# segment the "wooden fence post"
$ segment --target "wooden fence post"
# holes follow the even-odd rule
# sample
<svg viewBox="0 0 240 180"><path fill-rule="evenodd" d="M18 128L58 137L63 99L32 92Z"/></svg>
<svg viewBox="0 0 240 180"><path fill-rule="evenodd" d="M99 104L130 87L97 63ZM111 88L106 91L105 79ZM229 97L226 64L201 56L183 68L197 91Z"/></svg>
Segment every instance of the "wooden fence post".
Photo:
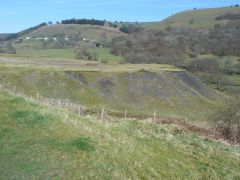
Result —
<svg viewBox="0 0 240 180"><path fill-rule="evenodd" d="M124 118L126 121L127 115L127 110L125 110L125 114Z"/></svg>
<svg viewBox="0 0 240 180"><path fill-rule="evenodd" d="M82 109L80 105L79 104L78 111L78 116L81 116L81 111Z"/></svg>
<svg viewBox="0 0 240 180"><path fill-rule="evenodd" d="M103 120L104 116L104 108L102 108L101 115L101 120Z"/></svg>
<svg viewBox="0 0 240 180"><path fill-rule="evenodd" d="M99 120L99 110L97 110L97 120Z"/></svg>
<svg viewBox="0 0 240 180"><path fill-rule="evenodd" d="M154 121L156 118L156 110L155 108L154 115Z"/></svg>

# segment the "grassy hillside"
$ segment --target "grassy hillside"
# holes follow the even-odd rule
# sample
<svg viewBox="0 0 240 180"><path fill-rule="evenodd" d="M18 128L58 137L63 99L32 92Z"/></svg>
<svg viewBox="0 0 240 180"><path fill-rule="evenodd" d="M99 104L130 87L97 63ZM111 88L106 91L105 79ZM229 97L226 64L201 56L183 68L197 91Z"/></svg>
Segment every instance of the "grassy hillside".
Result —
<svg viewBox="0 0 240 180"><path fill-rule="evenodd" d="M88 111L97 112L99 108L105 107L112 114L124 116L123 115L126 108L131 116L148 117L152 117L156 108L157 115L163 117L188 118L196 124L209 125L209 123L205 124L207 114L216 108L221 100L221 95L216 92L185 71L169 65L149 65L125 64L121 65L113 63L105 64L99 64L95 62L91 62L76 60L60 60L18 59L0 58L2 64L0 79L1 83L10 90L14 89L29 96L36 97L37 92L43 98L62 100L70 99L69 101L86 106Z"/></svg>
<svg viewBox="0 0 240 180"><path fill-rule="evenodd" d="M86 46L91 49L91 43L86 43L88 42L83 41L83 38L93 41L100 42L105 44L110 42L113 37L126 35L115 28L111 28L107 26L80 25L72 24L56 24L58 25L45 26L23 36L22 38L24 39L27 37L35 38L38 37L48 37L51 39L47 41L39 40L24 40L20 42L13 44L17 55L22 56L43 57L62 58L71 59L75 59L76 55L74 49L78 47ZM121 57L113 56L108 48L104 48L102 49L94 49L98 54L99 58L110 61L121 61ZM54 41L50 38L58 37L58 41ZM71 39L68 41L62 40L66 37L68 37Z"/></svg>
<svg viewBox="0 0 240 180"><path fill-rule="evenodd" d="M95 39L102 40L108 40L115 36L124 35L124 34L117 29L108 27L109 26L101 26L87 25L67 24L55 24L57 25L46 26L34 31L27 35L25 36L34 37L57 37L61 35L65 37L73 37L77 35L81 37L82 38L87 38L91 40L97 40Z"/></svg>
<svg viewBox="0 0 240 180"><path fill-rule="evenodd" d="M125 120L117 118L110 122L105 121L103 122L99 121L93 116L79 117L65 110L61 110L48 106L34 103L21 97L17 97L10 95L6 92L0 92L0 179L114 179L239 179L240 155L239 149L197 134L185 130L173 125L165 125L142 123L141 121L129 119Z"/></svg>
<svg viewBox="0 0 240 180"><path fill-rule="evenodd" d="M182 28L186 28L190 27L195 29L196 28L208 28L212 27L216 24L226 23L229 21L227 20L222 20L218 21L214 19L219 15L223 15L230 12L233 13L240 13L240 7L228 7L226 8L216 8L206 9L194 10L184 11L173 15L167 18L160 22L156 22L143 24L147 29L164 29L170 26L174 28L178 27Z"/></svg>

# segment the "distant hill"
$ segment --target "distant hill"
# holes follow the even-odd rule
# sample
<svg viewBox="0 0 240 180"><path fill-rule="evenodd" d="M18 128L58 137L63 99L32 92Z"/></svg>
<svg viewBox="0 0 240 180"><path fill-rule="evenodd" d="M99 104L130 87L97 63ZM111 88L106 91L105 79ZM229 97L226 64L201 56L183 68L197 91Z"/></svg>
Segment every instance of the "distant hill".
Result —
<svg viewBox="0 0 240 180"><path fill-rule="evenodd" d="M7 41L12 40L16 40L16 39L28 34L33 31L45 26L47 26L47 25L46 23L42 23L38 25L37 26L31 27L22 31L21 31L17 33L4 34L6 35L3 34L2 39L3 40Z"/></svg>
<svg viewBox="0 0 240 180"><path fill-rule="evenodd" d="M25 38L26 36L33 37L47 37L45 36L52 37L57 37L61 36L68 37L73 37L78 36L81 38L87 38L91 40L96 40L94 39L103 40L110 40L112 37L124 35L125 34L115 28L111 28L107 26L86 25L70 24L55 24L57 25L52 25L43 27L32 32L24 36Z"/></svg>
<svg viewBox="0 0 240 180"><path fill-rule="evenodd" d="M0 41L3 40L5 40L6 37L12 35L14 33L4 33L0 34Z"/></svg>
<svg viewBox="0 0 240 180"><path fill-rule="evenodd" d="M26 33L16 39L12 46L16 49L16 54L21 55L43 57L56 57L71 58L69 59L75 58L76 54L74 50L81 45L82 46L86 47L90 50L97 42L105 45L110 44L113 37L121 36L125 36L126 34L122 32L117 28L109 27L107 24L103 26L91 25L67 24L56 24L54 25L50 25L41 27L28 33ZM108 56L112 56L109 51L108 53L104 53L103 57ZM108 49L100 49L105 52Z"/></svg>
<svg viewBox="0 0 240 180"><path fill-rule="evenodd" d="M227 7L225 8L214 8L195 10L190 10L181 12L173 15L167 18L160 22L142 23L143 24L141 25L147 29L164 29L170 26L170 27L174 28L178 27L182 28L186 28L190 27L194 29L201 28L210 28L214 26L216 24L225 24L229 22L229 20L225 19L220 20L216 20L217 17L228 13L232 13L236 14L240 13L240 7Z"/></svg>

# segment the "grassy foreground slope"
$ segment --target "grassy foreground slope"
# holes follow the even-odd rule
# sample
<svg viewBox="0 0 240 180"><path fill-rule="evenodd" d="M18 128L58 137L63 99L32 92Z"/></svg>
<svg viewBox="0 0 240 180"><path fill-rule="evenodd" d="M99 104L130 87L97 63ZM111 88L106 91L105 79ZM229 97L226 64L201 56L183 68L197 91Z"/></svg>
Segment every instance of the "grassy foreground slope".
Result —
<svg viewBox="0 0 240 180"><path fill-rule="evenodd" d="M22 97L18 97L10 95L6 92L0 91L0 179L79 179L236 179L240 178L239 170L240 164L240 151L239 149L197 134L189 132L172 125L161 125L144 123L137 120L131 120L115 119L110 122L103 122L99 121L93 116L79 117L66 111L35 103Z"/></svg>
<svg viewBox="0 0 240 180"><path fill-rule="evenodd" d="M160 22L156 22L143 24L148 29L164 29L170 26L174 28L195 28L193 29L200 28L210 28L214 26L216 24L226 23L229 21L227 20L222 20L218 21L214 19L219 15L223 15L230 12L231 13L240 13L240 7L228 7L226 8L216 8L206 9L194 10L184 11L173 15L167 18Z"/></svg>

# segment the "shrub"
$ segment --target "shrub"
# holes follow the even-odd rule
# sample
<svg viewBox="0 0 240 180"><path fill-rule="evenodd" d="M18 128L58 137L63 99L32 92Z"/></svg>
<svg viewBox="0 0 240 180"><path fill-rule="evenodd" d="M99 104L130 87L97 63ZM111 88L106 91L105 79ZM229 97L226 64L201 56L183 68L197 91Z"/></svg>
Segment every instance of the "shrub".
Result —
<svg viewBox="0 0 240 180"><path fill-rule="evenodd" d="M102 60L101 59L101 63L108 63L108 60L106 59Z"/></svg>
<svg viewBox="0 0 240 180"><path fill-rule="evenodd" d="M222 136L227 139L231 140L232 142L239 143L240 141L240 96L236 96L238 97L233 97L227 100L226 103L225 107L218 110L211 116L211 119L213 119L214 125L214 129L216 133Z"/></svg>
<svg viewBox="0 0 240 180"><path fill-rule="evenodd" d="M120 29L121 32L125 33L129 33L129 31L127 27L126 26L122 26Z"/></svg>

